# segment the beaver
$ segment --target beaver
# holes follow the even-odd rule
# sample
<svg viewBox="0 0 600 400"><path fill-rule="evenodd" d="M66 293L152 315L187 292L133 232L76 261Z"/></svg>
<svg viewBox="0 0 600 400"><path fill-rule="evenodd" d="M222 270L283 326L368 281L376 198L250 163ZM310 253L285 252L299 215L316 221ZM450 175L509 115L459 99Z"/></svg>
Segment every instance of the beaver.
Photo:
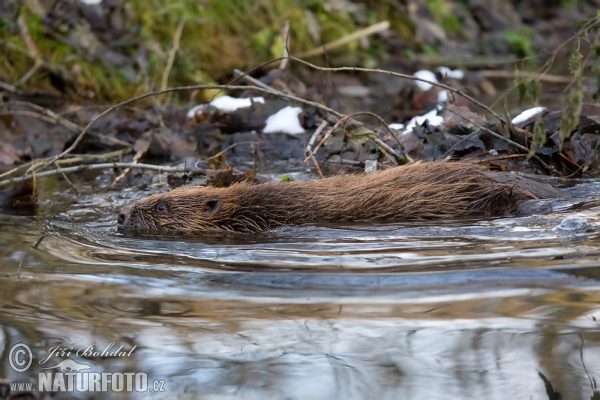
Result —
<svg viewBox="0 0 600 400"><path fill-rule="evenodd" d="M213 231L258 232L285 226L313 223L361 221L378 221L385 222L415 220L452 219L469 216L504 216L517 213L520 203L539 198L564 197L562 192L547 185L512 175L486 172L475 166L464 163L450 163L432 162L400 166L370 175L344 175L318 180L255 184L241 182L226 188L202 187L179 188L167 193L148 196L122 208L118 215L118 230L134 233L167 234L198 234Z"/></svg>

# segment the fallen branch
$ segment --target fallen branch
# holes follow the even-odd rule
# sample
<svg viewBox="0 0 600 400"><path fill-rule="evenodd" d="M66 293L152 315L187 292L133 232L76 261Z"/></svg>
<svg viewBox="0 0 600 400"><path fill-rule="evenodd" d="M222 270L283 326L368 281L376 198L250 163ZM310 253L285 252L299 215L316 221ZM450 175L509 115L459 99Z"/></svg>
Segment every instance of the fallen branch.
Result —
<svg viewBox="0 0 600 400"><path fill-rule="evenodd" d="M55 175L63 173L77 172L102 169L125 168L136 168L148 170L155 170L160 172L158 173L167 172L188 172L191 170L185 166L177 166L173 167L147 164L139 164L131 163L116 162L112 163L92 164L86 164L72 167L57 169L30 174L20 177L7 179L0 182L0 187L12 183L16 183L30 179L34 177L36 178Z"/></svg>
<svg viewBox="0 0 600 400"><path fill-rule="evenodd" d="M477 72L477 74L484 78L489 79L514 79L519 77L537 80L550 83L563 84L567 84L573 81L573 78L554 75L549 75L531 72L521 71L497 70L482 70Z"/></svg>
<svg viewBox="0 0 600 400"><path fill-rule="evenodd" d="M309 58L323 54L354 41L383 31L389 29L390 25L389 21L382 21L366 28L353 32L353 33L309 51L298 54L296 57L301 58Z"/></svg>
<svg viewBox="0 0 600 400"><path fill-rule="evenodd" d="M446 108L445 110L450 112L456 115L480 129L499 139L503 140L512 145L526 152L530 152L528 148L505 137L475 122L470 120L450 109ZM556 172L555 169L546 164L540 157L535 154L534 153L533 158L540 162L540 164L550 172ZM469 135L479 132L477 131Z"/></svg>

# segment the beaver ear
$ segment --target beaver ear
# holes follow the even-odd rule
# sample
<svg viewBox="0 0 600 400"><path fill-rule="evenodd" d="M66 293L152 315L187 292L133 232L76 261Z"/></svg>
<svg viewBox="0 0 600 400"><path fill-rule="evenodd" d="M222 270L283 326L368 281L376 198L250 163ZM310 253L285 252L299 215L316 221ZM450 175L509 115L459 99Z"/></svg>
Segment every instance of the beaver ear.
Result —
<svg viewBox="0 0 600 400"><path fill-rule="evenodd" d="M213 214L219 211L221 206L221 201L218 199L210 199L205 202L204 209L204 211L210 214Z"/></svg>

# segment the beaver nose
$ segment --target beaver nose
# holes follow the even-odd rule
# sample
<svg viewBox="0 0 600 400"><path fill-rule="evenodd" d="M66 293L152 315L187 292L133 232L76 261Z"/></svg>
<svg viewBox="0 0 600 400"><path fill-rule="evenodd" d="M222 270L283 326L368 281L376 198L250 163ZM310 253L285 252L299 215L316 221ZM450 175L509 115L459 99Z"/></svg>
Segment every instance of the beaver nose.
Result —
<svg viewBox="0 0 600 400"><path fill-rule="evenodd" d="M119 212L117 221L118 225L124 226L127 221L129 214L130 210L130 206L128 205L126 206L124 206Z"/></svg>

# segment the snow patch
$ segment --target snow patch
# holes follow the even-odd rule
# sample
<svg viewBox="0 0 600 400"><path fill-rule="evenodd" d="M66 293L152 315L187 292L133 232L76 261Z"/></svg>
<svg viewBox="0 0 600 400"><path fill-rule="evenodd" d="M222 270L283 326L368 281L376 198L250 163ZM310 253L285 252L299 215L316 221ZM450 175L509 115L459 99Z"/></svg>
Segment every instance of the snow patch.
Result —
<svg viewBox="0 0 600 400"><path fill-rule="evenodd" d="M535 107L524 111L514 118L512 120L512 124L517 125L542 112L547 108L544 107Z"/></svg>
<svg viewBox="0 0 600 400"><path fill-rule="evenodd" d="M427 80L433 82L438 83L436 76L432 71L426 70L419 70L413 74L414 77ZM428 91L433 85L429 83L420 81L415 81L415 84L424 91Z"/></svg>
<svg viewBox="0 0 600 400"><path fill-rule="evenodd" d="M448 94L447 90L441 90L438 94L438 103L446 103L448 100Z"/></svg>
<svg viewBox="0 0 600 400"><path fill-rule="evenodd" d="M210 102L210 105L219 109L226 112L231 112L235 111L240 108L250 107L252 104L252 102L264 103L264 97L244 98L234 98L230 96L222 96Z"/></svg>
<svg viewBox="0 0 600 400"><path fill-rule="evenodd" d="M407 134L413 131L413 129L418 125L422 125L428 119L430 126L440 126L443 122L443 117L437 115L437 110L435 109L423 115L412 118L407 125L405 130L402 134Z"/></svg>
<svg viewBox="0 0 600 400"><path fill-rule="evenodd" d="M444 66L440 66L442 67L438 67L438 71L440 72L442 76L446 76L449 78L453 79L460 80L464 78L464 73L463 71L458 69L454 70Z"/></svg>
<svg viewBox="0 0 600 400"><path fill-rule="evenodd" d="M265 102L263 97L245 98L234 98L230 96L222 96L212 101L207 104L227 113L235 111L240 108L245 108L251 106L253 102L258 103L264 103ZM187 118L193 118L197 113L201 113L208 105L200 105L189 110L187 114Z"/></svg>
<svg viewBox="0 0 600 400"><path fill-rule="evenodd" d="M393 123L388 125L388 127L391 129L400 130L404 128L404 124L398 123Z"/></svg>
<svg viewBox="0 0 600 400"><path fill-rule="evenodd" d="M303 110L299 107L287 106L276 113L268 117L266 121L266 126L263 130L264 133L269 133L280 132L292 134L297 134L304 133L305 131L300 124L298 116Z"/></svg>

